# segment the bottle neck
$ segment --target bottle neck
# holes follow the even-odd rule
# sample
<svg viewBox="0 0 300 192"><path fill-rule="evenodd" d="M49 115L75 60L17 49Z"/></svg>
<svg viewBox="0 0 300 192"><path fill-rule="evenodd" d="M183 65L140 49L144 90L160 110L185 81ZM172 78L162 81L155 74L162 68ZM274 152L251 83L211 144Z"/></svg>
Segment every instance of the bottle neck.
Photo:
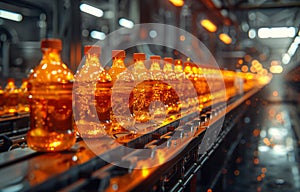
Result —
<svg viewBox="0 0 300 192"><path fill-rule="evenodd" d="M98 56L100 55L94 54L86 54L86 63L94 63L99 64L100 63L99 58Z"/></svg>
<svg viewBox="0 0 300 192"><path fill-rule="evenodd" d="M144 61L142 60L137 60L134 65L134 69L138 71L143 70L145 73L147 71L146 66L145 68Z"/></svg>
<svg viewBox="0 0 300 192"><path fill-rule="evenodd" d="M161 71L160 64L158 62L154 61L155 62L152 62L150 69L150 71Z"/></svg>
<svg viewBox="0 0 300 192"><path fill-rule="evenodd" d="M42 49L43 55L43 59L49 59L55 61L61 61L60 51L56 49L53 49L50 48L46 49Z"/></svg>
<svg viewBox="0 0 300 192"><path fill-rule="evenodd" d="M116 68L125 69L126 67L124 63L124 58L114 57L113 59L112 68Z"/></svg>

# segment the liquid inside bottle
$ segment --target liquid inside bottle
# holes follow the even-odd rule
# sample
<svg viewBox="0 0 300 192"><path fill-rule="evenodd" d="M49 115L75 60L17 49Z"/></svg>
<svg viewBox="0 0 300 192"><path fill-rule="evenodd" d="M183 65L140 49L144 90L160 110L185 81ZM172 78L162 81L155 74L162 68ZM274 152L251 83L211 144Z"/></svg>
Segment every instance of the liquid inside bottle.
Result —
<svg viewBox="0 0 300 192"><path fill-rule="evenodd" d="M29 112L29 106L28 97L29 95L27 87L28 85L28 81L27 79L23 79L22 82L21 86L19 90L19 105L18 112L20 113L24 113Z"/></svg>
<svg viewBox="0 0 300 192"><path fill-rule="evenodd" d="M151 79L150 74L148 70L145 66L144 62L146 58L146 55L142 53L134 53L133 58L134 56L134 64L132 72L134 79L137 84L134 89L133 92L133 114L136 121L137 122L143 123L148 121L152 118L149 112L149 108L152 96L152 86L149 84L145 82L150 80Z"/></svg>
<svg viewBox="0 0 300 192"><path fill-rule="evenodd" d="M84 63L80 69L76 73L75 78L73 100L75 112L74 112L76 127L75 125L76 130L81 137L86 138L90 138L97 137L102 135L106 135L106 127L103 122L109 121L109 117L103 115L98 119L98 112L101 113L98 102L95 95L98 78L106 74L107 74L101 65L99 60L101 48L98 46L92 46L88 45L84 47ZM108 98L110 96L108 90L107 97L103 96L103 102L109 103ZM97 95L97 98L101 97ZM106 112L101 112L104 114Z"/></svg>
<svg viewBox="0 0 300 192"><path fill-rule="evenodd" d="M5 93L5 108L6 114L13 114L17 113L18 109L18 102L19 92L15 84L15 80L11 78L9 80L8 78L7 84L4 91Z"/></svg>
<svg viewBox="0 0 300 192"><path fill-rule="evenodd" d="M30 111L30 129L27 134L27 143L30 148L39 151L60 151L68 149L72 147L76 140L74 130L73 132L72 113L72 87L74 78L72 73L61 60L60 53L62 46L61 40L57 39L46 39L41 42L41 46L43 54L43 57L40 63L29 76L28 84Z"/></svg>
<svg viewBox="0 0 300 192"><path fill-rule="evenodd" d="M126 67L124 62L126 55L125 50L112 50L112 66L109 71L110 76L112 77L113 85L112 92L113 90L112 103L112 111L111 115L112 127L112 132L117 133L121 133L125 131L131 130L135 124L132 117L132 97L130 97L131 90L133 89L134 78L132 74Z"/></svg>

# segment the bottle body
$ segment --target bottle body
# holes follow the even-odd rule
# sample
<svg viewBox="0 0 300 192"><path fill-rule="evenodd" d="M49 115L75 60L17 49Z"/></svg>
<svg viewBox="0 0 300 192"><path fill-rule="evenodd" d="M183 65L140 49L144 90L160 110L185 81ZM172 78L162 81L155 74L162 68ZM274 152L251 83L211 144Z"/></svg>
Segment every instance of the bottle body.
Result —
<svg viewBox="0 0 300 192"><path fill-rule="evenodd" d="M30 97L29 101L30 105L30 129L27 135L27 142L29 147L35 150L40 151L60 151L68 149L74 144L76 139L74 134L72 120L72 81L64 84L60 84L60 83L48 85L43 84L37 85L29 85L30 89Z"/></svg>

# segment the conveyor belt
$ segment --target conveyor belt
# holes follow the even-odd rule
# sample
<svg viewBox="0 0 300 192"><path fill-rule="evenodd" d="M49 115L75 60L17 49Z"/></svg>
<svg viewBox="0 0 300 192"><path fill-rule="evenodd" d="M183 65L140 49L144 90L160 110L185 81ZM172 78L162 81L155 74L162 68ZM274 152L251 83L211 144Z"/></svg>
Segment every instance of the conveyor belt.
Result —
<svg viewBox="0 0 300 192"><path fill-rule="evenodd" d="M78 141L74 147L69 151L58 153L39 153L26 149L19 149L11 152L7 152L0 154L0 159L6 159L0 162L0 173L8 176L0 184L0 189L7 189L10 187L18 187L22 190L38 191L51 189L52 190L71 191L102 190L113 191L122 189L124 191L130 190L139 191L147 189L163 188L168 190L175 191L184 189L193 176L204 166L207 161L218 149L231 130L237 120L243 115L243 111L248 106L242 104L248 99L259 90L253 89L244 95L233 99L227 107L227 108L221 104L217 107L218 110L213 112L206 110L206 114L190 113L181 118L141 136L128 135L123 138L119 138L119 141L127 140L126 146L139 149L148 149L149 153L143 153L138 150L133 150L127 153L122 146L116 145L109 146L109 151L106 144L98 146L96 153L102 157L111 155L113 151L122 161L109 164L99 157L92 151L88 147L84 141ZM169 152L163 154L165 164L151 168L143 168L147 163L159 160L161 153L165 148ZM209 142L204 138L207 131L216 131L221 126L223 127L221 132L213 143ZM210 144L209 150L202 154L199 147L202 142ZM126 165L130 168L124 168L114 165L119 164ZM89 142L99 143L99 139L91 139ZM222 125L222 118L226 115L226 121ZM101 138L102 142L106 139L110 142L111 138ZM200 115L205 115L203 119Z"/></svg>

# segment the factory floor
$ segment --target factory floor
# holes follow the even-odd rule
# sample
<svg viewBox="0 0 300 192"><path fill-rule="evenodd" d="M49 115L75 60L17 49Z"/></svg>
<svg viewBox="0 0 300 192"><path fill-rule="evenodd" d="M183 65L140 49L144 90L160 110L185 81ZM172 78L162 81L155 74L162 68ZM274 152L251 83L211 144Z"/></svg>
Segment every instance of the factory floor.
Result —
<svg viewBox="0 0 300 192"><path fill-rule="evenodd" d="M300 191L300 181L299 164L300 160L299 145L300 128L299 111L298 93L294 92L292 87L289 87L283 80L281 76L275 76L270 84L263 89L252 102L252 108L244 118L245 132L244 136L240 143L232 160L230 166L224 171L223 184L224 191L233 192L252 192L256 191L275 192L291 192Z"/></svg>

